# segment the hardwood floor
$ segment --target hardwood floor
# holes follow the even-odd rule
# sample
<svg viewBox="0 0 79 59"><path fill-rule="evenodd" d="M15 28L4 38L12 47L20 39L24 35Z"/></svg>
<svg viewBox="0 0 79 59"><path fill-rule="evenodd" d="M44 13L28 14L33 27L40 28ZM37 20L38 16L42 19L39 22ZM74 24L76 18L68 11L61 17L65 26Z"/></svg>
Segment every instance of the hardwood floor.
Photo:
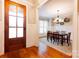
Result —
<svg viewBox="0 0 79 59"><path fill-rule="evenodd" d="M25 48L11 52L4 53L6 54L1 56L0 57L1 58L71 58L71 56L68 56L54 49L47 46L47 47L46 51L39 51L41 50L37 47L33 46L34 47L26 48ZM43 49L42 47L41 49Z"/></svg>

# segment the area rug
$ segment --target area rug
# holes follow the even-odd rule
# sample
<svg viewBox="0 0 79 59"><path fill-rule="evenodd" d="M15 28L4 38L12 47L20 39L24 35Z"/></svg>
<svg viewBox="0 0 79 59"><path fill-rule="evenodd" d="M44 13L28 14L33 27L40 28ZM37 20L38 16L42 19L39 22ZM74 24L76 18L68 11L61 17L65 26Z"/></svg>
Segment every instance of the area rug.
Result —
<svg viewBox="0 0 79 59"><path fill-rule="evenodd" d="M52 44L54 43L50 41L51 40L47 41L47 38L42 38L40 39L41 43L42 43L46 45L55 49L67 55L71 56L72 54L72 44L68 46L66 42L65 44L64 42L63 47L60 43L59 45L56 43Z"/></svg>

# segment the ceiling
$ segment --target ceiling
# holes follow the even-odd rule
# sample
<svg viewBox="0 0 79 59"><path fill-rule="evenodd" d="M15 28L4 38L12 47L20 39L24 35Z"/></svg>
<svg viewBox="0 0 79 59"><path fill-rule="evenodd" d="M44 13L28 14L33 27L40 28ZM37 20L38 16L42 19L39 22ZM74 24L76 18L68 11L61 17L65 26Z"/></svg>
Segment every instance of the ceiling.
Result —
<svg viewBox="0 0 79 59"><path fill-rule="evenodd" d="M60 10L59 13L61 17L72 17L73 11L73 7L74 9L73 4L73 0L49 0L48 2L44 4L40 9L39 7L39 16L42 17L53 18L57 16L57 10Z"/></svg>

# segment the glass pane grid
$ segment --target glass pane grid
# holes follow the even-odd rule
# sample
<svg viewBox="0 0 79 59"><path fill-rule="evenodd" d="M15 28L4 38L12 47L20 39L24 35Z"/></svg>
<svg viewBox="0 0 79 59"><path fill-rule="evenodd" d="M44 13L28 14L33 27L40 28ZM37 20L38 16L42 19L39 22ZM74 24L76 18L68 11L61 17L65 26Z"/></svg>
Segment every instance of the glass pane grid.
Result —
<svg viewBox="0 0 79 59"><path fill-rule="evenodd" d="M17 28L17 37L23 37L23 28Z"/></svg>
<svg viewBox="0 0 79 59"><path fill-rule="evenodd" d="M9 16L9 26L12 26L16 27L16 17L12 16Z"/></svg>
<svg viewBox="0 0 79 59"><path fill-rule="evenodd" d="M21 17L17 17L17 27L23 27L24 23L24 18Z"/></svg>
<svg viewBox="0 0 79 59"><path fill-rule="evenodd" d="M17 27L18 26L14 27L16 26L9 26L9 28L24 28L20 26Z"/></svg>
<svg viewBox="0 0 79 59"><path fill-rule="evenodd" d="M9 38L16 38L16 28L9 28Z"/></svg>
<svg viewBox="0 0 79 59"><path fill-rule="evenodd" d="M19 7L17 8L19 9L16 9L16 5L10 5L9 8L9 38L16 38L23 37L23 33L24 21L24 16L23 9Z"/></svg>
<svg viewBox="0 0 79 59"><path fill-rule="evenodd" d="M23 17L24 16L23 9L20 7L18 7L18 14L17 12L18 15L17 16Z"/></svg>
<svg viewBox="0 0 79 59"><path fill-rule="evenodd" d="M17 15L17 17L24 18L24 16L18 16L21 14Z"/></svg>
<svg viewBox="0 0 79 59"><path fill-rule="evenodd" d="M40 32L39 30L40 34L44 34L47 33L48 27L48 21L46 21L40 20Z"/></svg>
<svg viewBox="0 0 79 59"><path fill-rule="evenodd" d="M23 28L9 28L9 38L16 38L23 37Z"/></svg>
<svg viewBox="0 0 79 59"><path fill-rule="evenodd" d="M9 11L17 12L16 11L16 5L9 5Z"/></svg>
<svg viewBox="0 0 79 59"><path fill-rule="evenodd" d="M15 15L16 17L16 5L10 5L9 8L9 15Z"/></svg>

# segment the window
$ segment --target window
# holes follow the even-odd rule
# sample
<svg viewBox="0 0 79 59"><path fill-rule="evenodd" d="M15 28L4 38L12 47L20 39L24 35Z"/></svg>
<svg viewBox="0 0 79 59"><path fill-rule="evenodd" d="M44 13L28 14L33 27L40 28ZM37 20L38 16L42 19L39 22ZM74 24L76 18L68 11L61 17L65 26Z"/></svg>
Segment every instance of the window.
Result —
<svg viewBox="0 0 79 59"><path fill-rule="evenodd" d="M24 24L23 26L24 21L23 23L24 19L24 16L23 9L20 7L14 4L10 4L9 7L9 38L12 38L23 37L23 30Z"/></svg>
<svg viewBox="0 0 79 59"><path fill-rule="evenodd" d="M47 33L48 27L48 21L44 20L40 20L40 27L39 32L40 34L44 34Z"/></svg>

